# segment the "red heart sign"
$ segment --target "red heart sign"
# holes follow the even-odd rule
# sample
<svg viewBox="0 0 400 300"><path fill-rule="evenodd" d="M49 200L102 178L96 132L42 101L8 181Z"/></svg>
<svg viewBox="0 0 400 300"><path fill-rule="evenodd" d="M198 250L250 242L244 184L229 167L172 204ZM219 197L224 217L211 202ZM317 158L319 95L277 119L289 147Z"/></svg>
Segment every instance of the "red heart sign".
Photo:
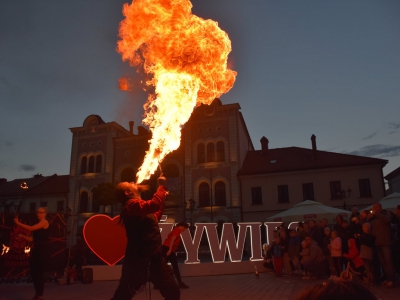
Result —
<svg viewBox="0 0 400 300"><path fill-rule="evenodd" d="M119 220L119 216L112 218L106 215L100 214L90 217L85 224L83 230L85 240L90 249L102 260L110 266L114 265L124 257L127 240L124 227L117 225Z"/></svg>

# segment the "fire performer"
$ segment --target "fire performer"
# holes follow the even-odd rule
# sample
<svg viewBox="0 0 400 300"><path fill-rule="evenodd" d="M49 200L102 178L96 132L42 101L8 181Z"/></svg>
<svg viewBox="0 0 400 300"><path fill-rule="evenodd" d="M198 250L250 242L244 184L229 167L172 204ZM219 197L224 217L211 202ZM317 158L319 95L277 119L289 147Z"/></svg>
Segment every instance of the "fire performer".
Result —
<svg viewBox="0 0 400 300"><path fill-rule="evenodd" d="M179 222L176 226L169 234L163 244L162 249L163 255L166 260L171 263L176 279L177 279L179 288L189 288L186 284L182 282L179 269L178 264L176 253L177 250L181 241L180 234L189 228L189 225L185 222Z"/></svg>
<svg viewBox="0 0 400 300"><path fill-rule="evenodd" d="M25 239L26 241L33 242L32 249L30 253L30 270L34 287L36 293L32 300L43 300L43 295L45 280L44 273L46 265L48 242L49 241L48 232L49 223L46 218L47 212L47 208L43 207L39 207L37 211L37 217L39 221L38 223L32 226L27 225L19 222L18 218L14 218L14 223L24 229L28 230L32 232L32 236L22 235L24 234L18 234L17 239Z"/></svg>
<svg viewBox="0 0 400 300"><path fill-rule="evenodd" d="M160 230L158 226L158 217L163 206L165 198L168 193L165 188L166 178L161 175L158 179L159 187L151 200L145 201L140 198L140 192L147 190L148 186L125 182L117 184L117 200L122 203L122 210L120 216L120 223L125 227L127 238L127 245L119 285L113 296L112 300L121 300L130 299L145 286L146 281L150 281L159 288L161 294L167 300L173 300L180 299L180 291L174 278L172 270L168 265L162 255L161 239Z"/></svg>

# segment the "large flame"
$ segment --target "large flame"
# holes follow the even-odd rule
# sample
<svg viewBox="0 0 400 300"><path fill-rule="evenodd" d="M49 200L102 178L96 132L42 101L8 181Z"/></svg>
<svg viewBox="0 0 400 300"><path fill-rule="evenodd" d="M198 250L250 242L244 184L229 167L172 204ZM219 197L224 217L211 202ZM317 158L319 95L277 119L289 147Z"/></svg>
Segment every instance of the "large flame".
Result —
<svg viewBox="0 0 400 300"><path fill-rule="evenodd" d="M125 18L120 24L119 31L118 52L122 55L122 59L129 62L134 67L141 68L153 78L146 83L155 86L155 94L149 95L147 102L144 106L145 112L143 123L149 126L152 136L149 149L146 153L144 161L137 174L137 182L141 182L155 172L159 163L164 159L167 154L179 147L181 135L181 128L188 120L194 108L202 103L209 104L216 98L229 91L234 84L236 72L227 68L227 59L231 49L231 43L227 34L219 28L215 21L202 19L191 13L192 3L188 0L135 0L130 4L124 4L123 11Z"/></svg>

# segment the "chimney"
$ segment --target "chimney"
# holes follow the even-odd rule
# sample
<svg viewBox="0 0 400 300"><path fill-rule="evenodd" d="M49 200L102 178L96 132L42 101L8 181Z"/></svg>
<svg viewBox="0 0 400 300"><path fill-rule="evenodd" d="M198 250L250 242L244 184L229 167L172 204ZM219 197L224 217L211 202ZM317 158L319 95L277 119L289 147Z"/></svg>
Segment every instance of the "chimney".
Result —
<svg viewBox="0 0 400 300"><path fill-rule="evenodd" d="M316 136L314 134L311 136L312 146L312 155L315 160L317 157L317 151L316 140Z"/></svg>
<svg viewBox="0 0 400 300"><path fill-rule="evenodd" d="M268 146L269 142L267 138L263 136L260 140L261 144L262 155L266 155L268 152Z"/></svg>
<svg viewBox="0 0 400 300"><path fill-rule="evenodd" d="M129 130L132 135L133 133L134 122L133 121L129 121Z"/></svg>

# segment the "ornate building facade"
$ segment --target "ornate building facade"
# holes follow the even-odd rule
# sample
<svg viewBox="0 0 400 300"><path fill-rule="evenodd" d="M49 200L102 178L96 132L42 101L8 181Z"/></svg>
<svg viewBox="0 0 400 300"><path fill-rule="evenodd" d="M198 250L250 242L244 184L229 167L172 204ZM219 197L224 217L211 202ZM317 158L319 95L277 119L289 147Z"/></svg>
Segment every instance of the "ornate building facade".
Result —
<svg viewBox="0 0 400 300"><path fill-rule="evenodd" d="M241 220L240 187L237 175L242 165L247 152L254 149L238 104L222 105L218 98L210 106L203 105L195 109L190 119L182 130L181 146L165 158L156 174L147 182L154 190L156 183L155 178L160 175L161 170L168 179L169 194L164 211L170 221L186 221L190 223L207 222L237 222ZM103 210L93 201L92 188L103 182L110 182L116 184L122 181L135 181L136 173L142 163L151 135L144 127L138 126L136 135L134 131L134 124L130 121L128 130L115 122L104 122L98 115L90 115L84 121L82 127L70 128L72 135L69 192L69 203L72 211L77 212L75 222L77 227L82 226L88 217ZM118 213L120 207L116 206L106 212L113 214ZM151 196L151 192L143 198Z"/></svg>

